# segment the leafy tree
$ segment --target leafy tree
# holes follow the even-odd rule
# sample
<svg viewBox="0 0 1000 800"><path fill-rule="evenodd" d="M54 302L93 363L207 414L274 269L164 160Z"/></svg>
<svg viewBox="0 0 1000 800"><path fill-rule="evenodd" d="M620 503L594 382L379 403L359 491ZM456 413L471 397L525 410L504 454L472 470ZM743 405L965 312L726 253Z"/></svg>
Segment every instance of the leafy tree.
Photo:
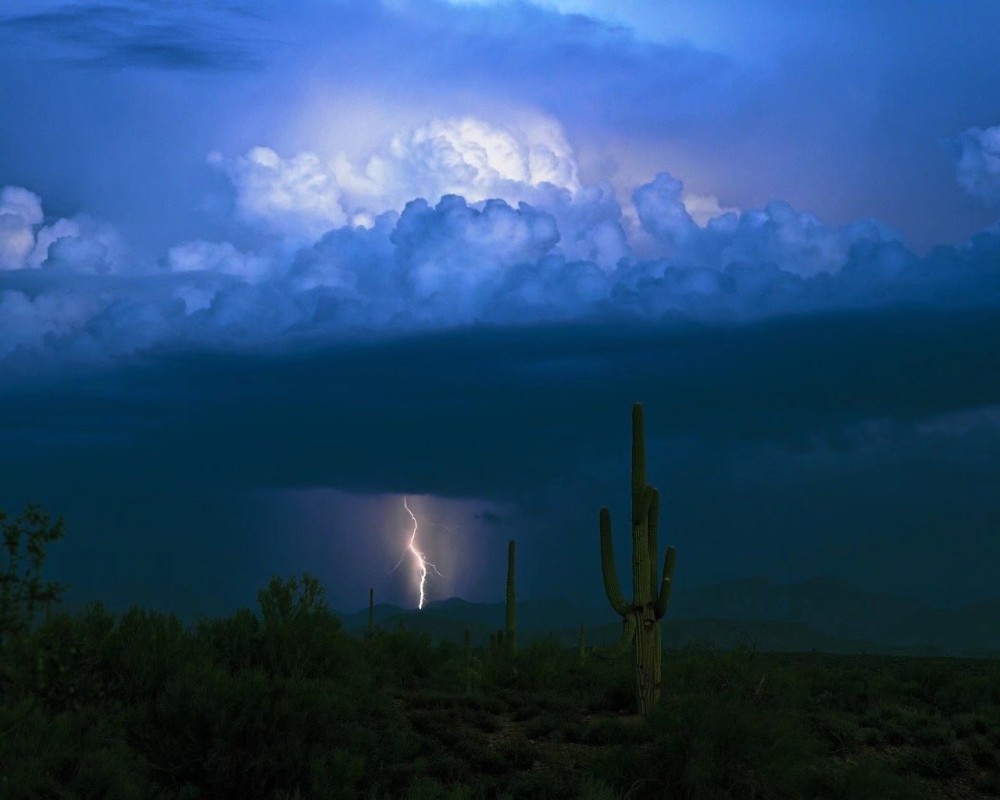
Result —
<svg viewBox="0 0 1000 800"><path fill-rule="evenodd" d="M293 620L324 614L328 611L325 601L325 592L318 579L308 573L304 573L301 582L295 578L283 579L278 576L274 576L267 587L258 591L258 599L266 627L275 627Z"/></svg>
<svg viewBox="0 0 1000 800"><path fill-rule="evenodd" d="M343 668L350 657L346 633L342 630L340 621L328 608L323 587L315 576L304 573L300 579L273 577L267 587L257 593L263 619L261 632L264 666L272 674L318 677Z"/></svg>
<svg viewBox="0 0 1000 800"><path fill-rule="evenodd" d="M39 505L28 505L20 515L13 518L0 509L0 531L3 535L0 550L0 648L12 637L28 629L40 610L59 600L66 587L55 582L42 583L41 570L48 544L61 538L64 533L64 520L60 517L54 521Z"/></svg>

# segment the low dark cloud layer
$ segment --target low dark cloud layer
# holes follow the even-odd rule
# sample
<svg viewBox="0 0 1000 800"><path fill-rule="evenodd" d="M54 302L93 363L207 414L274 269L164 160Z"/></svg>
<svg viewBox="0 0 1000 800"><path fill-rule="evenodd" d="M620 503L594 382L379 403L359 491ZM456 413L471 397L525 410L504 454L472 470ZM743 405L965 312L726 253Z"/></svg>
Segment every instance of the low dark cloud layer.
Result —
<svg viewBox="0 0 1000 800"><path fill-rule="evenodd" d="M997 555L988 532L1000 515L992 485L1000 439L1000 385L996 366L1000 312L903 310L781 320L740 326L483 328L285 357L186 354L44 390L8 393L3 402L6 493L42 498L59 509L80 510L67 551L101 561L97 571L116 598L129 597L123 576L136 570L149 575L143 597L158 587L164 597L187 585L202 605L245 598L268 567L319 571L331 583L334 601L347 607L381 574L339 578L336 564L315 558L326 538L381 536L382 531L344 521L344 529L289 528L289 518L267 513L263 489L333 487L360 496L404 493L471 499L516 509L498 539L518 537L525 560L524 596L557 593L599 600L595 523L597 505L608 503L619 520L627 507L629 403L646 402L652 479L663 489L665 537L680 548L687 584L759 573L789 579L826 573L943 602L995 595L994 583L982 564ZM199 570L164 575L162 567L194 552ZM136 535L162 556L158 566L141 562ZM480 586L501 585L499 565L483 567ZM215 569L228 572L207 589L201 581Z"/></svg>

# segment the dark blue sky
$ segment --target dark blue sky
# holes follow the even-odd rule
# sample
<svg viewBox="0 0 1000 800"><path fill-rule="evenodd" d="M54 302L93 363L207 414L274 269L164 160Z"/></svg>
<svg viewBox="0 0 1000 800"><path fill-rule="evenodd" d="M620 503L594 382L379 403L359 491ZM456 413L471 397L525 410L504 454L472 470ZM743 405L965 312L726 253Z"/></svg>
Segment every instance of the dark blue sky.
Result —
<svg viewBox="0 0 1000 800"><path fill-rule="evenodd" d="M475 2L308 0L190 4L165 0L87 4L10 0L0 14L0 508L40 501L69 522L50 564L77 597L210 613L248 603L272 573L316 572L337 608L362 606L369 585L385 600L415 604L412 564L387 574L403 554L410 526L401 497L412 496L424 549L440 568L428 596L501 597L506 539L518 538L522 596L561 595L601 603L595 516L604 503L619 521L627 514L629 405L646 404L652 480L665 496L661 540L678 546L677 588L756 574L787 581L827 574L944 604L998 597L994 566L1000 559L1000 65L995 46L997 4L761 2L738 10L727 3Z"/></svg>

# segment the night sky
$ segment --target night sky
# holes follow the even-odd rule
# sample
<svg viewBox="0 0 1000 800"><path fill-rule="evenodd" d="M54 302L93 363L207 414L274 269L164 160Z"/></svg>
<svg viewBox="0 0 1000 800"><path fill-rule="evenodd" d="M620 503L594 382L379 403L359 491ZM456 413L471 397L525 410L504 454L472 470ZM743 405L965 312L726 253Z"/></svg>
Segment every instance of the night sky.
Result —
<svg viewBox="0 0 1000 800"><path fill-rule="evenodd" d="M375 597L414 608L417 596L404 495L418 517L420 547L440 571L427 580L428 599L501 600L508 538L518 539L519 596L602 604L596 511L611 506L620 565L628 564L629 408L638 399L646 408L650 480L663 494L660 542L677 546L676 590L758 575L785 582L827 576L944 605L1000 598L1000 5L993 0L878 2L567 0L302 0L74 2L4 0L0 23L0 507L12 512L33 501L67 518L67 538L50 549L49 576L72 584L69 599L212 615L250 604L271 575L317 574L333 607L351 612Z"/></svg>

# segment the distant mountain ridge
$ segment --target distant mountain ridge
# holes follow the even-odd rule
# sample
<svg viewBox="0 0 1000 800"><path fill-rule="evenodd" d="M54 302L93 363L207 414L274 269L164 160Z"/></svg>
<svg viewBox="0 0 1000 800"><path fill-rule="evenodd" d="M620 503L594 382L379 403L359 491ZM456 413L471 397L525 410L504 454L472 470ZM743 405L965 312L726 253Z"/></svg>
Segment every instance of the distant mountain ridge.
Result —
<svg viewBox="0 0 1000 800"><path fill-rule="evenodd" d="M986 601L952 609L935 608L919 600L857 589L845 581L836 579L815 579L793 584L776 585L765 579L756 578L706 587L677 595L671 609L677 618L706 617L725 619L770 620L803 624L834 637L873 641L887 648L919 648L925 651L952 654L1000 654L1000 601Z"/></svg>
<svg viewBox="0 0 1000 800"><path fill-rule="evenodd" d="M814 579L792 584L776 584L762 577L701 587L675 595L663 629L667 648L699 643L721 647L745 644L764 650L1000 657L1000 601L985 601L954 609L934 608L918 600L858 589L839 579ZM436 638L460 641L468 625L477 644L485 644L490 633L504 626L504 603L474 603L452 598L427 604L421 612L387 604L375 605L375 622L381 627L424 631ZM608 645L618 638L622 626L609 607L590 608L558 599L518 602L518 635L524 643L552 634L567 645L576 643L580 623L584 623L588 645ZM368 627L368 608L342 617L346 629L359 633Z"/></svg>

